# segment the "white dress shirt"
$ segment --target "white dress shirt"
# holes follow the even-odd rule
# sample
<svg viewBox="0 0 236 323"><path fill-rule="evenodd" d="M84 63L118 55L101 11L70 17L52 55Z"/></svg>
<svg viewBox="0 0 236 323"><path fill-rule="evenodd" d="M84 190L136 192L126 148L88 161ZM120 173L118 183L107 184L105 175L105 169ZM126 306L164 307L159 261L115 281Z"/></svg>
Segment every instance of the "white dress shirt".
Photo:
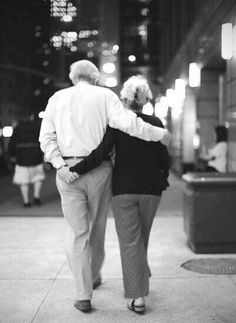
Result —
<svg viewBox="0 0 236 323"><path fill-rule="evenodd" d="M210 157L214 157L214 159L209 161L208 164L209 166L213 167L219 172L226 172L227 154L227 143L222 141L217 143L209 150L208 155Z"/></svg>
<svg viewBox="0 0 236 323"><path fill-rule="evenodd" d="M164 129L152 126L136 116L133 112L124 108L117 95L109 89L92 85L86 82L80 81L74 86L58 91L49 99L42 122L39 139L41 144L41 148L45 155L45 160L51 163L56 169L66 164L63 157L78 157L86 156L100 144L106 130L107 125L125 132L133 136L150 141L160 141L164 135Z"/></svg>

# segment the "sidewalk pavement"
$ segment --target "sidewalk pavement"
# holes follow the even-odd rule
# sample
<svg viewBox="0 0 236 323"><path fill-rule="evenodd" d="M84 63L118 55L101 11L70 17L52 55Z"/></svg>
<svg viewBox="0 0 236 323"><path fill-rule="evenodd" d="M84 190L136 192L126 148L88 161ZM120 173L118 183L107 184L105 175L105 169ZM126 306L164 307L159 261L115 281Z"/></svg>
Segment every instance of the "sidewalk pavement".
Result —
<svg viewBox="0 0 236 323"><path fill-rule="evenodd" d="M182 208L181 196L183 188L183 183L172 175L171 180L172 186L164 195L151 232L149 251L149 261L152 272L150 283L150 293L147 299L147 312L144 316L140 316L126 309L126 302L123 296L122 276L118 243L112 215L108 219L106 238L106 257L102 272L103 280L103 285L94 291L93 302L94 311L89 314L81 313L73 307L75 292L73 280L65 258L64 247L64 220L60 212L59 200L50 174L48 178L49 184L45 184L44 192L48 193L52 200L46 198L45 193L44 205L40 208L30 208L31 216L22 208L19 196L10 196L0 203L0 219L0 323L26 323L31 322L44 323L85 323L110 322L114 323L129 322L172 323L196 323L221 322L236 323L236 275L205 275L184 270L180 265L190 259L210 257L227 257L236 258L236 255L195 255L186 245L186 236L183 231Z"/></svg>

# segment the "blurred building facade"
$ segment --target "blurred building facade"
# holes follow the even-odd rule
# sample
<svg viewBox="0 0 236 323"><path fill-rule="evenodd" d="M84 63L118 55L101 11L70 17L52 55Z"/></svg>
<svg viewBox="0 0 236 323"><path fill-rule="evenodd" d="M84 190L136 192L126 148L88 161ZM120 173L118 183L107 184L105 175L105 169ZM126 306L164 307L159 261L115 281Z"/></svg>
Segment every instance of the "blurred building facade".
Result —
<svg viewBox="0 0 236 323"><path fill-rule="evenodd" d="M50 2L45 0L33 1L24 0L20 1L1 1L0 6L0 12L1 16L0 23L1 30L0 35L0 129L0 172L5 172L7 165L7 160L6 153L8 141L12 133L12 126L26 114L39 111L45 103L52 90L50 79L51 72L50 68L51 52L49 44L50 32Z"/></svg>
<svg viewBox="0 0 236 323"><path fill-rule="evenodd" d="M183 0L175 1L167 0L160 2L162 34L160 46L160 59L161 65L163 101L169 106L167 118L169 126L173 134L173 140L171 146L171 153L173 161L172 166L175 171L180 174L188 170L193 169L197 159L203 148L208 149L214 141L214 127L219 124L227 125L229 131L228 154L228 171L236 171L236 93L235 89L236 81L236 54L233 48L233 37L235 40L236 8L236 2L232 0L225 1L221 0ZM222 25L229 22L232 29L232 36L227 32L226 41L228 47L232 46L233 54L226 59L222 58L222 26ZM186 94L181 98L181 87L177 88L177 84L182 85L182 92ZM162 110L164 105L159 103Z"/></svg>
<svg viewBox="0 0 236 323"><path fill-rule="evenodd" d="M197 158L204 146L207 150L214 140L214 125L223 124L229 126L229 140L228 171L235 171L236 145L236 100L234 88L236 76L235 66L236 62L235 52L230 59L223 59L221 52L221 32L222 24L231 23L235 35L236 1L210 0L85 0L43 0L33 1L23 0L16 2L1 2L1 25L0 44L0 140L2 140L2 127L9 126L26 110L32 109L36 114L45 108L49 96L55 91L71 85L68 75L70 63L79 59L91 59L102 71L102 84L111 88L118 93L123 82L131 75L142 74L148 79L156 102L155 113L165 121L173 134L173 140L170 148L173 168L179 174L194 168ZM189 74L190 63L193 69L194 85ZM181 98L175 96L178 91L182 91Z"/></svg>
<svg viewBox="0 0 236 323"><path fill-rule="evenodd" d="M13 127L26 113L33 112L36 116L45 109L49 97L57 90L71 85L68 75L71 63L80 59L88 59L95 63L102 71L102 83L117 91L120 80L119 57L119 0L41 0L33 1L23 0L21 1L2 1L0 5L1 18L0 23L1 28L0 41L0 165L6 158L7 145Z"/></svg>
<svg viewBox="0 0 236 323"><path fill-rule="evenodd" d="M33 110L43 105L48 94L50 85L45 80L50 72L50 51L49 47L50 13L49 1L31 1L23 0L21 1L2 1L0 5L1 9L1 22L0 45L1 49L0 54L0 115L2 125L9 125L13 118L18 118L25 112L31 109Z"/></svg>
<svg viewBox="0 0 236 323"><path fill-rule="evenodd" d="M140 74L146 77L150 85L154 96L157 95L159 87L158 75L160 75L159 63L160 55L159 47L160 31L160 0L120 0L120 36L121 48L120 55L122 71L121 74L121 78L122 82L132 75Z"/></svg>

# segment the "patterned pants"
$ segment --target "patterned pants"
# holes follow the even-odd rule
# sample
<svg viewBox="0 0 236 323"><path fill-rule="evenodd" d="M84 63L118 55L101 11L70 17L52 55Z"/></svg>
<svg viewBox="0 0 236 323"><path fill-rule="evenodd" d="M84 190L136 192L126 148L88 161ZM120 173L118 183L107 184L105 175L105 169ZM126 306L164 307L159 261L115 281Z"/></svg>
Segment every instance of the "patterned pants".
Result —
<svg viewBox="0 0 236 323"><path fill-rule="evenodd" d="M139 194L125 194L123 195L118 195L113 197L113 207L115 219L115 223L119 241L121 256L123 279L125 294L124 292L126 298L135 298L147 296L149 291L149 277L150 273L147 258L147 251L150 232L154 217L156 213L161 198L160 196Z"/></svg>

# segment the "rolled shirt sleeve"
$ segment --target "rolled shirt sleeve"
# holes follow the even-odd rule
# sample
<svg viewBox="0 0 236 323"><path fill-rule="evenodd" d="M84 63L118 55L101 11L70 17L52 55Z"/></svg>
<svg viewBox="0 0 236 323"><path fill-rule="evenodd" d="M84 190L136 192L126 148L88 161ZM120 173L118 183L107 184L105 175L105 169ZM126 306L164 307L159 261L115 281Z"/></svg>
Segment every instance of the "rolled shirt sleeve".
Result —
<svg viewBox="0 0 236 323"><path fill-rule="evenodd" d="M132 136L148 141L160 141L164 137L165 129L161 128L151 125L145 122L134 113L130 110L124 108L121 102L118 97L113 93L111 91L108 97L107 106L108 122L109 126L113 128L118 129Z"/></svg>
<svg viewBox="0 0 236 323"><path fill-rule="evenodd" d="M42 150L44 154L44 158L46 162L50 162L57 169L64 165L65 165L65 161L63 159L58 146L56 132L53 118L52 114L52 110L54 97L51 97L49 100L46 108L44 117L42 121L39 138L41 150Z"/></svg>

